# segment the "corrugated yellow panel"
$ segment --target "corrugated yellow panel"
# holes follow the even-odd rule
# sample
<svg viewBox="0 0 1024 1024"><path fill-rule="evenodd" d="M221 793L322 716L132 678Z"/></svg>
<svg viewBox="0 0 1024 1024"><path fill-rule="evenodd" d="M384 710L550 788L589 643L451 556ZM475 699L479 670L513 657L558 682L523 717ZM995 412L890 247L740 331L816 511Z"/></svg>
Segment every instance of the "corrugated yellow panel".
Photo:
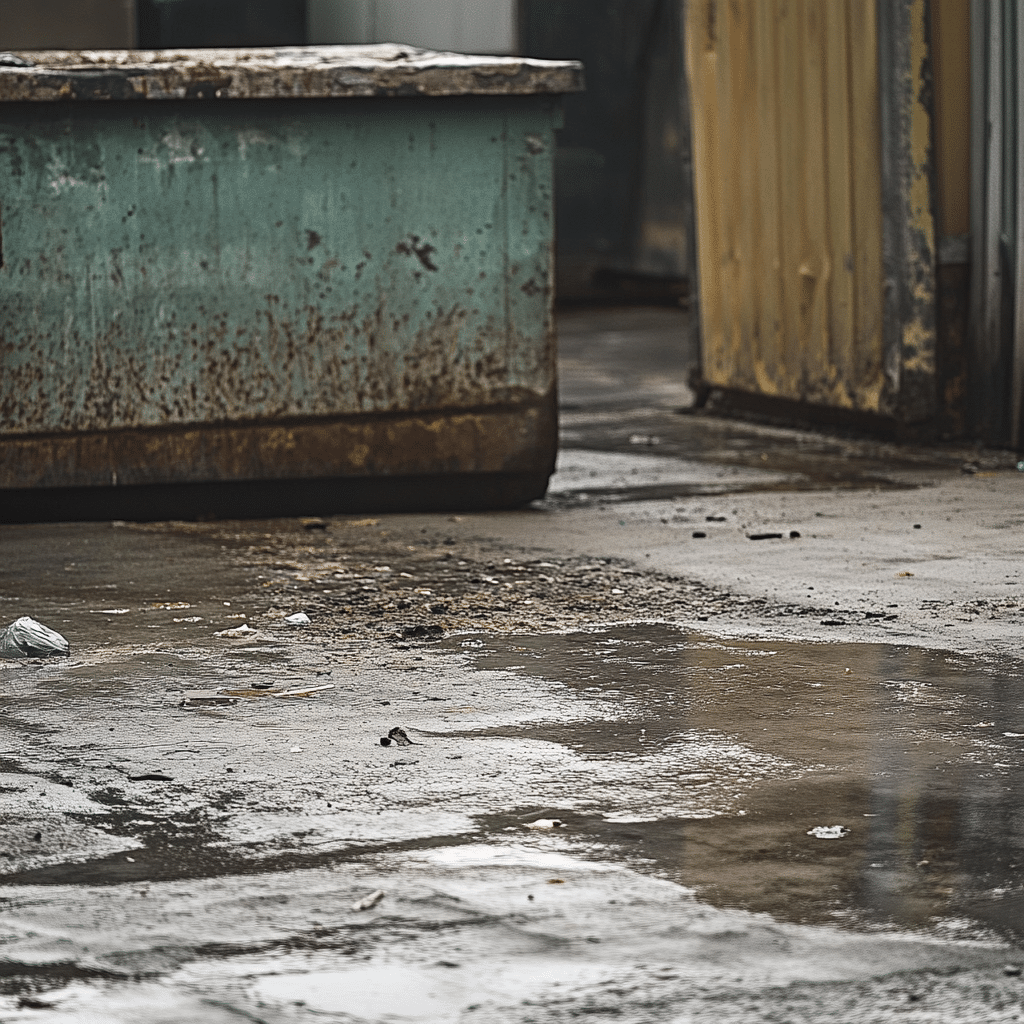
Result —
<svg viewBox="0 0 1024 1024"><path fill-rule="evenodd" d="M692 102L697 232L705 380L714 385L843 408L880 413L883 388L881 159L875 0L693 0L687 6L687 56Z"/></svg>

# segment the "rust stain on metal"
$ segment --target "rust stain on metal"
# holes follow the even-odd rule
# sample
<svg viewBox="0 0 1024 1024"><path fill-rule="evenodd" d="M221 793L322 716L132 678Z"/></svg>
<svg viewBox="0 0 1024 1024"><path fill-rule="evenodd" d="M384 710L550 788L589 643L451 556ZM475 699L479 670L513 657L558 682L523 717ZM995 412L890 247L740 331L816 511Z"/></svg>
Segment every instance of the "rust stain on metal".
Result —
<svg viewBox="0 0 1024 1024"><path fill-rule="evenodd" d="M0 487L109 486L114 466L118 485L253 479L316 478L339 476L392 476L440 473L504 473L553 471L557 441L556 405L553 391L527 405L427 414L398 414L387 417L342 417L290 422L209 425L10 438L0 445Z"/></svg>

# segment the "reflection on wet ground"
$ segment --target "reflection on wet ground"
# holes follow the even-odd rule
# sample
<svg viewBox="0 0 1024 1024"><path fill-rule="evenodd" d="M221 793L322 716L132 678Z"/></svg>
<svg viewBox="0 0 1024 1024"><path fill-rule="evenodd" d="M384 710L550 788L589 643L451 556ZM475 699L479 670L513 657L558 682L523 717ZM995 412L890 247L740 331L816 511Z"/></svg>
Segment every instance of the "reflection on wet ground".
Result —
<svg viewBox="0 0 1024 1024"><path fill-rule="evenodd" d="M260 1020L553 1022L592 1012L644 1024L716 1008L714 1020L756 1021L744 985L797 985L785 997L811 1001L813 1014L770 1019L830 1020L837 995L850 1009L869 997L898 1013L919 984L878 980L914 970L928 976L930 998L973 1005L977 985L997 996L1000 1023L1020 1007L1014 976L999 973L1024 935L1022 768L1023 718L1012 665L893 646L727 640L650 622L547 635L450 634L442 638L339 642L264 621L253 637L217 637L244 581L225 575L184 610L168 599L107 615L107 602L68 602L70 635L102 622L68 659L0 663L0 807L7 807L0 892L7 930L1 941L0 1019L37 1021ZM334 688L295 702L253 696L228 707L181 707L186 689L328 681ZM378 742L397 723L415 742L397 750ZM168 550L157 543L141 572L156 578ZM379 888L387 897L364 912L356 905ZM811 833L838 827L841 839Z"/></svg>
<svg viewBox="0 0 1024 1024"><path fill-rule="evenodd" d="M926 927L953 934L970 920L1019 936L1024 913L1024 764L1024 713L1013 668L918 649L876 645L722 642L656 625L631 625L555 637L485 638L471 640L474 666L562 682L596 710L573 723L537 724L514 732L566 746L593 769L584 796L594 807L549 805L567 825L560 834L615 847L628 860L695 888L713 903L764 911L785 919ZM838 840L818 839L808 831L839 824L850 832Z"/></svg>
<svg viewBox="0 0 1024 1024"><path fill-rule="evenodd" d="M887 645L728 641L656 624L628 624L584 632L529 636L453 635L436 642L353 644L327 653L283 626L250 640L213 640L171 608L154 608L125 642L112 615L96 647L67 661L6 663L0 719L20 741L6 744L0 781L11 795L37 786L44 841L11 846L9 883L109 882L201 877L329 864L372 854L471 842L522 842L599 859L610 857L693 888L707 901L799 922L899 926L958 936L986 929L1018 936L1024 912L1023 712L1012 666ZM332 684L315 698L291 703L264 698L198 711L179 707L183 692L200 687L247 687L259 682ZM398 752L381 748L377 738L397 721L409 728L417 744ZM842 825L843 837L822 840L809 832ZM548 829L530 829L536 818L561 822Z"/></svg>

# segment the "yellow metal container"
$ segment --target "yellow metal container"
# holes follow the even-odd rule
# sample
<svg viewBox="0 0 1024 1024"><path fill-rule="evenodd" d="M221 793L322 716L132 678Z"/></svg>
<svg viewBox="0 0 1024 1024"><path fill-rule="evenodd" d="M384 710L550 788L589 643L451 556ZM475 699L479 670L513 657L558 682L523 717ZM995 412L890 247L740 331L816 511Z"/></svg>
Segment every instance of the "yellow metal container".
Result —
<svg viewBox="0 0 1024 1024"><path fill-rule="evenodd" d="M691 93L703 370L706 385L916 423L935 414L934 245L929 176L930 115L921 98L927 60L924 0L897 0L883 11L880 25L875 0L690 0L686 17L687 66Z"/></svg>

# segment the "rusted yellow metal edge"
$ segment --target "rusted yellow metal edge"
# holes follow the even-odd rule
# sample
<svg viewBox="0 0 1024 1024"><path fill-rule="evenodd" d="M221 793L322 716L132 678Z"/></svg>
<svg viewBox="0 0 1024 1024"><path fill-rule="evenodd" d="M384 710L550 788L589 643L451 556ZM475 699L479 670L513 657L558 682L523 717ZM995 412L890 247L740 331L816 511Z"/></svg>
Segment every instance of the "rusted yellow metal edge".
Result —
<svg viewBox="0 0 1024 1024"><path fill-rule="evenodd" d="M886 373L889 382L880 409L907 424L931 420L935 416L937 397L936 295L936 237L934 219L934 179L932 143L931 76L927 0L899 0L880 7L885 16L880 19L880 80L882 85L883 195L888 205L884 226L885 320Z"/></svg>

